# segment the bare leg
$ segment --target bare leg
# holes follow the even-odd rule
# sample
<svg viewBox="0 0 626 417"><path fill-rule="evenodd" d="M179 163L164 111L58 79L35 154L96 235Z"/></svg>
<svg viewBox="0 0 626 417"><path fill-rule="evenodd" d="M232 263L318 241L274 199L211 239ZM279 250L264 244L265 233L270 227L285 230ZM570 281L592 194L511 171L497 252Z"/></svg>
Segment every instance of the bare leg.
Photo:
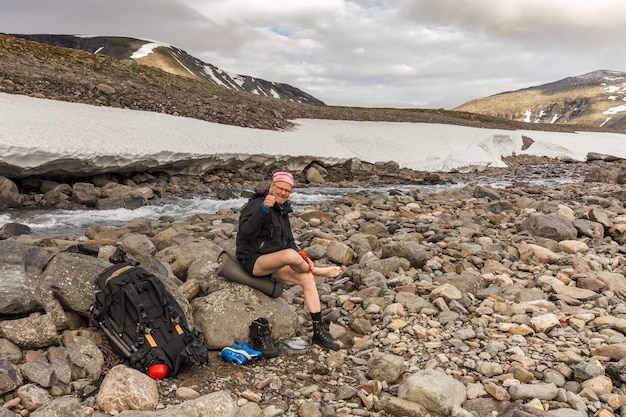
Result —
<svg viewBox="0 0 626 417"><path fill-rule="evenodd" d="M334 277L343 271L339 266L319 267L314 267L312 272L309 272L309 264L295 250L287 249L270 254L260 256L255 263L253 270L254 275L270 275L275 278L296 284L303 288L303 294L306 307L311 315L313 327L313 335L312 342L327 349L338 350L341 346L330 336L328 325L321 321L321 305L315 281L314 274L327 277Z"/></svg>
<svg viewBox="0 0 626 417"><path fill-rule="evenodd" d="M313 313L321 311L321 307L318 293L313 274L309 272L309 266L296 251L290 249L286 249L277 252L260 256L257 260L254 266L253 273L258 276L271 275L276 278L299 285L303 288L303 295L305 300L305 304L309 312Z"/></svg>
<svg viewBox="0 0 626 417"><path fill-rule="evenodd" d="M327 267L314 267L312 273L316 276L320 276L329 278L333 278L339 275L343 271L341 267L337 266L329 266Z"/></svg>
<svg viewBox="0 0 626 417"><path fill-rule="evenodd" d="M260 256L255 263L253 270L253 274L256 276L262 276L273 275L277 272L285 267L288 267L295 273L309 272L309 265L294 249L285 249L276 252L263 255Z"/></svg>

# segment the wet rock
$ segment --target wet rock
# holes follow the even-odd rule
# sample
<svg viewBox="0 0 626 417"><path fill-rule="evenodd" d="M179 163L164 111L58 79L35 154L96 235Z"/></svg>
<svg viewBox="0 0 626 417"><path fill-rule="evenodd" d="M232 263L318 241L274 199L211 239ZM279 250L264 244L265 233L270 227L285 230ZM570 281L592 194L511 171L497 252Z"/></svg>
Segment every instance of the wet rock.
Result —
<svg viewBox="0 0 626 417"><path fill-rule="evenodd" d="M96 206L95 205L100 196L100 191L94 184L90 183L81 182L77 182L72 185L72 198L76 203L90 207Z"/></svg>
<svg viewBox="0 0 626 417"><path fill-rule="evenodd" d="M31 229L29 226L18 223L8 223L0 227L0 240L27 234L31 234Z"/></svg>
<svg viewBox="0 0 626 417"><path fill-rule="evenodd" d="M0 175L0 209L14 208L21 207L23 199L17 186L14 182L7 178Z"/></svg>

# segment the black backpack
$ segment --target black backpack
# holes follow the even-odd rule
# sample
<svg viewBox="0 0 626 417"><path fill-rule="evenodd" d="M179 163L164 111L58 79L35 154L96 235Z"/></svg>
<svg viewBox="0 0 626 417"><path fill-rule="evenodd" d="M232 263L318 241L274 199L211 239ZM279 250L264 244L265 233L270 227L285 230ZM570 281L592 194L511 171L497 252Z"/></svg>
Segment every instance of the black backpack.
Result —
<svg viewBox="0 0 626 417"><path fill-rule="evenodd" d="M184 312L160 279L128 258L114 260L118 262L101 272L95 283L96 290L95 301L91 311L93 317L107 337L114 352L123 358L128 366L146 373L155 378L172 377L196 364L208 363L208 351L204 344L204 335L197 330L190 331ZM154 364L159 366L152 369L160 369L164 373L162 365L167 365L165 374L153 375L151 368Z"/></svg>

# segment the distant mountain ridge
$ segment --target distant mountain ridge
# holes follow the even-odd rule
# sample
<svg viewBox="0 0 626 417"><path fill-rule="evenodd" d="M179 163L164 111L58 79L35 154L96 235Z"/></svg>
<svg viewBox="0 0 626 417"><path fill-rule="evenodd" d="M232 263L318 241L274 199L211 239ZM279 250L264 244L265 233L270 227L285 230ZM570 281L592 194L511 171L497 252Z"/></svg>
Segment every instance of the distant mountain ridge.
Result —
<svg viewBox="0 0 626 417"><path fill-rule="evenodd" d="M12 34L12 36L36 42L110 56L119 59L133 59L141 64L156 67L170 73L186 77L200 79L232 90L253 93L261 96L270 97L306 104L324 104L322 101L303 91L288 84L272 82L249 76L229 73L209 63L204 62L190 55L183 50L171 45L161 42L128 37L102 36L54 35L50 34Z"/></svg>
<svg viewBox="0 0 626 417"><path fill-rule="evenodd" d="M109 55L93 52L99 49L91 44L89 52L79 49L58 46L0 33L0 93L19 94L40 98L100 106L155 112L198 119L210 122L260 129L280 130L295 128L298 119L311 119L427 123L468 126L477 128L571 132L576 131L616 131L626 134L626 128L620 129L577 124L575 119L570 123L529 123L514 119L461 111L423 108L387 108L334 106L301 102L226 88L215 83L193 76L182 76L165 71L158 67L140 64L137 59L128 58L131 54L144 55L146 50L155 50L149 41L135 39L133 43L123 39L120 44L112 43L107 47ZM81 37L72 37L78 43ZM161 56L151 52L152 57ZM127 58L116 58L116 54Z"/></svg>
<svg viewBox="0 0 626 417"><path fill-rule="evenodd" d="M606 70L601 70L577 76L570 77L554 82L515 91L505 92L483 98L473 100L453 109L457 111L464 111L531 123L581 125L622 131L626 131L626 72Z"/></svg>

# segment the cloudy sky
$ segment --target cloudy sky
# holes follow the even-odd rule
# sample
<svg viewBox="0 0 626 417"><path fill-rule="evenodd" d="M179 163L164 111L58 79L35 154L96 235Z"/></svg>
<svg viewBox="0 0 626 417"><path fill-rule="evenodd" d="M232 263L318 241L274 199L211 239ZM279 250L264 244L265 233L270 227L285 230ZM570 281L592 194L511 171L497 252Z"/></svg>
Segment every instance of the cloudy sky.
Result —
<svg viewBox="0 0 626 417"><path fill-rule="evenodd" d="M127 36L156 40L171 44L226 71L290 84L304 90L330 105L374 107L404 107L451 108L472 99L538 85L602 69L626 71L626 56L623 45L623 26L626 21L626 4L621 0L254 0L0 0L0 33L29 33L110 35Z"/></svg>

